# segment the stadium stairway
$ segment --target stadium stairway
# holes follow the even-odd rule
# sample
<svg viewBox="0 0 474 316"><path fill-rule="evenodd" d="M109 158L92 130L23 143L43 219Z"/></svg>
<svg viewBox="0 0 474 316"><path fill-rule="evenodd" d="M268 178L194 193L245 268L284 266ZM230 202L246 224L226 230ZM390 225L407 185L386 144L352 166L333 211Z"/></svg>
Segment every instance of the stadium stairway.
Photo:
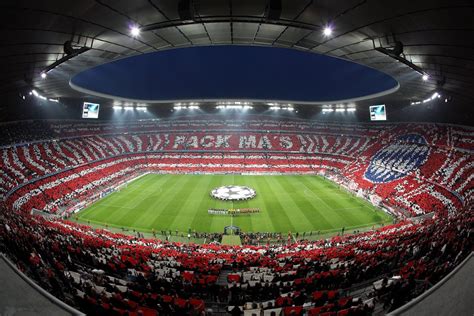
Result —
<svg viewBox="0 0 474 316"><path fill-rule="evenodd" d="M228 303L226 302L206 301L206 310L210 313L208 314L217 315L229 315L227 311ZM228 284L227 277L232 271L228 269L223 268L220 273L218 278L216 284L221 287L226 287Z"/></svg>
<svg viewBox="0 0 474 316"><path fill-rule="evenodd" d="M229 315L228 311L227 313L227 308L228 304L226 303L210 302L206 302L206 311L208 315L220 315L224 316L225 315Z"/></svg>
<svg viewBox="0 0 474 316"><path fill-rule="evenodd" d="M217 285L222 286L227 286L228 283L227 278L227 276L233 271L226 269L222 269L220 273L217 281Z"/></svg>

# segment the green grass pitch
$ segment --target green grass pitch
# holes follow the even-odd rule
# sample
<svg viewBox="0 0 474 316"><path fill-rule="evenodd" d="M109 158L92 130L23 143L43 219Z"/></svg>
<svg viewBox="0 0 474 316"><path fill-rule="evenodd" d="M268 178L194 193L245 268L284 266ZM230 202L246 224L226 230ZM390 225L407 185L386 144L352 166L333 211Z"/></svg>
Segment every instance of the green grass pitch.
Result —
<svg viewBox="0 0 474 316"><path fill-rule="evenodd" d="M124 227L144 232L169 230L187 233L189 229L201 232L223 232L224 226L231 225L239 226L243 232L286 232L332 231L339 230L344 226L347 230L391 222L390 216L375 208L369 203L346 192L330 181L318 176L295 175L170 175L150 174L129 183L127 187L100 200L73 217L80 222L86 222L120 228ZM253 200L234 202L219 201L210 197L210 190L223 185L246 185L256 190L257 195ZM210 208L247 208L260 208L260 213L236 216L209 215L206 211Z"/></svg>

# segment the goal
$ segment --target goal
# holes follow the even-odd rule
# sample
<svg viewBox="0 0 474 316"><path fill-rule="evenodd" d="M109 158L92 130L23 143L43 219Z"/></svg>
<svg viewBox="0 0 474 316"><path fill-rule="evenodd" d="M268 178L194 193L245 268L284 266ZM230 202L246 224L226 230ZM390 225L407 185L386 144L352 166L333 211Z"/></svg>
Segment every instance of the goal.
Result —
<svg viewBox="0 0 474 316"><path fill-rule="evenodd" d="M118 185L115 189L116 191L120 191L128 187L128 183L126 181L125 183Z"/></svg>

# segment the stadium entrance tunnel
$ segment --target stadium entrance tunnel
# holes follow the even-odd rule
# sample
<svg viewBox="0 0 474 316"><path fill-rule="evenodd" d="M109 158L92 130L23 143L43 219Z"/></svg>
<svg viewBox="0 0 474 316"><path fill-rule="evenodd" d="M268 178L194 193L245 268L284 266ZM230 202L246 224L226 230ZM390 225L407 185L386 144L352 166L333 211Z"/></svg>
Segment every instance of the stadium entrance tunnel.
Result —
<svg viewBox="0 0 474 316"><path fill-rule="evenodd" d="M346 60L329 56L287 48L227 45L228 46L203 46L171 49L129 57L97 66L76 74L70 81L71 87L87 94L130 101L152 103L195 100L210 101L216 100L283 101L303 103L328 103L356 101L389 94L398 90L399 84L394 78L375 69Z"/></svg>

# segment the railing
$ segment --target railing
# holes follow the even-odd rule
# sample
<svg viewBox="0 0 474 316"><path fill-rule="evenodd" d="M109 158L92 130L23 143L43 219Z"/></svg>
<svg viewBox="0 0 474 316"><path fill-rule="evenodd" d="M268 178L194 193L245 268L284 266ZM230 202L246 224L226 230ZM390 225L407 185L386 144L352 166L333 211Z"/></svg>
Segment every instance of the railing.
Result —
<svg viewBox="0 0 474 316"><path fill-rule="evenodd" d="M20 277L30 286L35 290L41 295L52 303L56 305L71 315L80 316L84 316L86 315L58 299L42 288L22 272L2 253L0 253L0 258Z"/></svg>
<svg viewBox="0 0 474 316"><path fill-rule="evenodd" d="M435 292L439 289L457 273L471 260L474 255L474 252L471 252L458 266L441 280L432 287L423 293L406 304L391 312L386 315L391 316L395 316L404 314L410 310L416 305L420 303L425 299Z"/></svg>

